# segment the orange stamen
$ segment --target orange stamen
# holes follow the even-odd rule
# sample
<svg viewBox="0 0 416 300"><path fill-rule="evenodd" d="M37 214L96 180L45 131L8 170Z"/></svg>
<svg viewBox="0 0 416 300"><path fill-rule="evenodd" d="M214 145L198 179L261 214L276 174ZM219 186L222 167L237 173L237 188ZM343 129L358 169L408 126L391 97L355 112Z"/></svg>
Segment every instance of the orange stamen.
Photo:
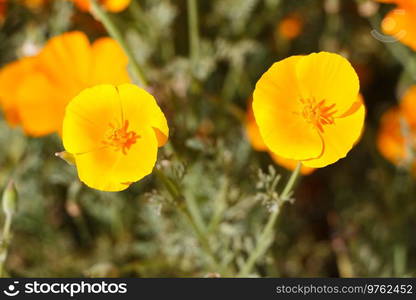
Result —
<svg viewBox="0 0 416 300"><path fill-rule="evenodd" d="M324 125L334 124L334 114L338 111L334 110L336 105L334 104L327 106L325 104L325 100L321 100L318 104L313 98L311 99L301 99L300 101L304 104L304 108L302 112L302 116L307 120L307 122L313 125L318 129L320 133L324 132Z"/></svg>
<svg viewBox="0 0 416 300"><path fill-rule="evenodd" d="M117 129L111 122L109 125L111 129L111 132L103 142L107 146L113 147L117 151L121 151L125 156L130 147L135 144L137 140L140 136L136 132L132 131L128 131L129 122L126 120L121 128Z"/></svg>

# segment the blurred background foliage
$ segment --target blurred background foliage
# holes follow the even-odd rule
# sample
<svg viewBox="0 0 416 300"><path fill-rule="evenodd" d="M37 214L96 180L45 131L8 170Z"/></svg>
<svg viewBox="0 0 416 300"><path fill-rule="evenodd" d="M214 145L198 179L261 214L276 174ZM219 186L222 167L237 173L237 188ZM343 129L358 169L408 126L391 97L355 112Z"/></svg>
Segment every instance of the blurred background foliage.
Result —
<svg viewBox="0 0 416 300"><path fill-rule="evenodd" d="M190 55L188 33L187 4L185 0L136 0L122 13L111 16L123 33L151 83L150 88L165 112L171 129L170 144L161 149L158 165L175 185L179 195L174 200L159 183L155 173L121 193L107 193L90 190L78 181L75 169L53 155L63 149L58 135L37 139L25 137L20 129L10 129L2 119L0 125L0 183L5 187L10 177L14 179L20 196L19 210L13 221L13 235L6 267L10 276L119 276L234 276L253 248L270 210L270 183L280 173L279 189L290 173L274 164L268 154L253 151L245 136L244 121L247 102L260 75L274 62L291 55L324 50L340 53L348 57L358 72L368 112L365 131L361 141L345 159L301 179L294 195L295 201L282 207L271 248L252 272L252 276L416 276L416 240L414 235L416 223L415 179L405 170L394 167L378 154L375 142L380 115L389 107L396 104L404 88L414 80L394 57L393 47L408 51L398 43L386 45L371 35L376 18L383 15L387 8L369 1L305 0L198 0L200 41L197 51ZM51 36L74 29L86 32L93 39L107 34L105 30L89 13L79 11L66 1L45 1L41 5L31 6L17 0L8 2L8 12L0 27L0 65L34 52ZM182 201L191 201L200 211L199 225L209 245L221 260L219 265L213 266L191 227L181 215ZM285 36L282 21L288 17L297 18L295 37Z"/></svg>

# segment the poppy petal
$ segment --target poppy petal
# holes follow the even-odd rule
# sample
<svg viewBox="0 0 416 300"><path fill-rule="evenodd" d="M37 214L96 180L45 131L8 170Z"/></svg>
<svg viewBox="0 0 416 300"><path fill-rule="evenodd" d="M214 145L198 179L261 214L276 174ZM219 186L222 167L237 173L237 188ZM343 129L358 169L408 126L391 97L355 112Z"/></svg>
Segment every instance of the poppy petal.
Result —
<svg viewBox="0 0 416 300"><path fill-rule="evenodd" d="M57 36L50 39L42 50L39 55L39 64L41 68L54 83L57 84L66 91L73 91L70 93L75 94L84 87L89 86L90 75L90 71L92 60L90 44L86 35L82 32L74 31ZM71 77L71 81L67 79Z"/></svg>
<svg viewBox="0 0 416 300"><path fill-rule="evenodd" d="M406 153L405 140L402 133L401 125L400 121L403 116L398 108L392 108L385 112L382 117L381 120L380 128L377 139L377 145L378 149L383 156L387 159L394 164L398 164L406 158Z"/></svg>
<svg viewBox="0 0 416 300"><path fill-rule="evenodd" d="M34 68L34 58L26 58L10 63L0 70L0 102L5 114L5 117L8 123L13 126L19 124L21 120L20 119L18 108L18 93L22 88L22 84L27 77Z"/></svg>
<svg viewBox="0 0 416 300"><path fill-rule="evenodd" d="M260 151L266 151L267 147L264 142L260 134L260 132L257 124L255 120L252 108L252 100L251 100L248 107L246 117L245 127L246 131L246 135L250 143L255 150Z"/></svg>
<svg viewBox="0 0 416 300"><path fill-rule="evenodd" d="M320 103L323 99L328 106L335 104L336 115L342 115L347 111L356 100L359 90L359 80L355 71L348 60L337 54L325 52L313 53L300 59L296 66L296 72L302 99L313 99Z"/></svg>
<svg viewBox="0 0 416 300"><path fill-rule="evenodd" d="M104 7L109 11L115 13L120 12L127 8L129 5L131 1L132 0L103 0Z"/></svg>
<svg viewBox="0 0 416 300"><path fill-rule="evenodd" d="M66 102L59 101L63 97L51 82L46 78L44 74L38 72L26 77L22 84L23 88L19 89L18 94L18 108L22 126L26 134L33 136L40 136L49 134L61 129Z"/></svg>
<svg viewBox="0 0 416 300"><path fill-rule="evenodd" d="M76 154L88 152L102 148L105 135L108 132L110 124L117 126L121 126L121 108L118 94L116 88L110 85L100 85L92 88L85 89L67 105L63 125L63 141L65 149L72 154Z"/></svg>
<svg viewBox="0 0 416 300"><path fill-rule="evenodd" d="M391 36L412 48L414 50L416 50L416 5L411 9L395 9L389 12L383 20L382 24L382 28L383 32Z"/></svg>
<svg viewBox="0 0 416 300"><path fill-rule="evenodd" d="M302 60L302 56L293 56L276 63L264 74L257 83L253 96L253 109L256 121L259 127L262 138L269 149L274 153L283 157L298 160L308 159L317 157L322 153L323 145L317 130L301 115L304 107L300 100L301 95L298 87L296 74L295 72L297 63Z"/></svg>
<svg viewBox="0 0 416 300"><path fill-rule="evenodd" d="M287 169L292 171L295 170L299 161L288 159L281 157L273 153L270 153L271 156L274 161L279 165ZM315 171L317 169L308 167L302 165L300 171L302 175L308 175Z"/></svg>
<svg viewBox="0 0 416 300"><path fill-rule="evenodd" d="M130 124L133 128L141 128L144 126L148 126L154 129L155 134L158 141L159 147L164 145L167 142L169 134L169 130L166 119L155 99L150 93L132 84L122 84L117 87L120 94L120 98L122 102L123 111L125 119L129 120Z"/></svg>
<svg viewBox="0 0 416 300"><path fill-rule="evenodd" d="M94 85L107 83L111 83L115 85L131 82L127 69L128 61L127 57L117 42L110 38L100 38L93 43L91 48L92 52L92 68L90 76L91 84ZM107 70L110 64L112 66L111 71Z"/></svg>
<svg viewBox="0 0 416 300"><path fill-rule="evenodd" d="M346 156L347 154L356 143L362 132L365 116L365 106L363 104L355 113L343 118L337 118L334 124L330 124L325 127L321 137L323 137L325 150L322 156L316 159L302 161L305 166L315 168L321 168L333 163Z"/></svg>
<svg viewBox="0 0 416 300"><path fill-rule="evenodd" d="M129 183L137 181L151 173L156 161L157 155L157 141L151 129L143 129L140 133L140 137L135 144L131 147L126 155L109 147L81 154L75 156L79 179L90 187L98 190L107 191L120 191L129 187Z"/></svg>

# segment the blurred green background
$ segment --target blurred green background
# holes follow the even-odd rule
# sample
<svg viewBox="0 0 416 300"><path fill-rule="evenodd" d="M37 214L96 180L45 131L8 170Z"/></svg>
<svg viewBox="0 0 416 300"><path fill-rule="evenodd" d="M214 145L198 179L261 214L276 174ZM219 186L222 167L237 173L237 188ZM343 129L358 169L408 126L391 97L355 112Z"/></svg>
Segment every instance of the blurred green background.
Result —
<svg viewBox="0 0 416 300"><path fill-rule="evenodd" d="M64 148L56 135L35 139L24 136L19 128L9 128L2 118L0 122L0 183L4 188L11 177L15 181L19 194L19 210L13 220L11 241L6 267L9 276L43 277L84 276L172 277L177 276L233 276L252 250L269 213L267 187L274 171L282 175L280 190L290 172L275 165L267 153L254 152L245 136L244 118L247 102L259 77L274 62L291 55L326 50L346 55L358 72L368 112L365 131L361 141L345 159L301 179L294 194L295 202L283 206L276 227L273 245L252 271L252 276L416 276L416 222L415 179L409 173L390 164L378 152L375 142L380 116L389 107L396 104L401 91L412 82L412 78L394 56L394 49L410 54L410 50L398 43L385 45L370 34L378 20L389 8L368 1L306 0L198 0L200 44L197 60L189 59L187 4L185 0L135 0L126 11L112 17L123 33L151 82L151 89L166 114L171 131L170 144L160 150L158 165L177 186L185 200L198 204L206 228L205 235L221 262L219 269L211 266L191 227L181 215L178 206L153 174L123 192L107 193L91 190L79 182L74 168L53 155ZM19 1L9 1L7 14L0 28L0 65L5 64L38 48L51 36L74 29L86 32L92 39L106 35L106 31L90 14L78 11L70 2L55 0L34 8ZM295 14L300 21L300 34L294 39L285 38L278 29L282 19Z"/></svg>

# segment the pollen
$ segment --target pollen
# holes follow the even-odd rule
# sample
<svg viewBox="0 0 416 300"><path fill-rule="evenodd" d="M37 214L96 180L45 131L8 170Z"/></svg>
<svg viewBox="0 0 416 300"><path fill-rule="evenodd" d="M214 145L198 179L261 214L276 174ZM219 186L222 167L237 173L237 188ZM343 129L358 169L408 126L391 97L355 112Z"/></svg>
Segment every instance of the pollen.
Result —
<svg viewBox="0 0 416 300"><path fill-rule="evenodd" d="M104 145L111 147L116 151L121 151L125 156L131 147L131 146L135 144L140 135L133 131L128 131L129 121L125 120L123 125L119 129L112 123L109 124L110 129L108 134L106 138L103 142Z"/></svg>
<svg viewBox="0 0 416 300"><path fill-rule="evenodd" d="M335 104L327 106L324 99L318 102L313 98L311 99L303 99L299 100L305 105L301 114L307 121L318 129L320 133L324 133L324 125L334 124L334 115L337 111L335 109Z"/></svg>

